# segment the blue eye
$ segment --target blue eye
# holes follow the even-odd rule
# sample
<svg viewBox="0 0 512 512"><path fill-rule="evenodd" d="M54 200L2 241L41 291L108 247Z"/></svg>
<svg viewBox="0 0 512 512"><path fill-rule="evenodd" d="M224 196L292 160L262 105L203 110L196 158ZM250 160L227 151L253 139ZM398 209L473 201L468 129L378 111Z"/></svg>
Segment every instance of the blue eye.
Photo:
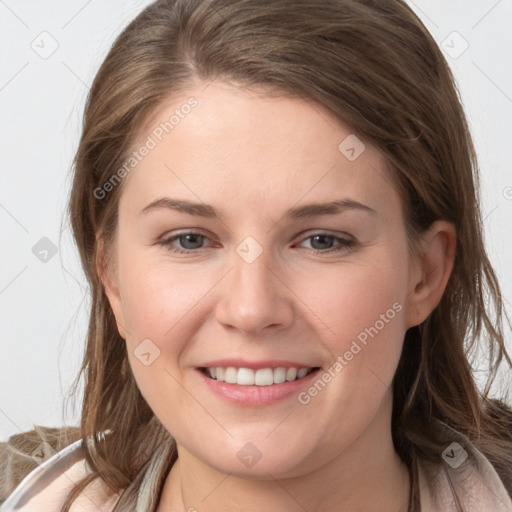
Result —
<svg viewBox="0 0 512 512"><path fill-rule="evenodd" d="M171 237L160 241L159 244L165 246L169 251L181 254L188 254L192 252L197 252L196 249L201 249L201 242L205 240L207 237L199 233L193 232L188 232L177 235ZM183 249L173 247L172 245L175 241L179 241L182 245Z"/></svg>
<svg viewBox="0 0 512 512"><path fill-rule="evenodd" d="M312 242L319 243L320 248L313 247L312 249L315 254L335 252L346 251L352 249L354 245L354 241L351 239L347 239L339 237L326 233L318 233L310 236L304 239L304 241L311 240L311 244ZM325 247L325 243L330 246L335 242L336 242L340 245L332 247Z"/></svg>
<svg viewBox="0 0 512 512"><path fill-rule="evenodd" d="M161 240L157 243L171 252L179 254L190 254L199 252L199 250L204 249L203 242L209 238L200 233L190 231L176 235ZM355 242L353 239L343 238L326 233L320 232L304 238L302 243L310 239L312 244L317 245L317 248L313 247L308 250L314 254L322 254L338 252L349 251L354 248ZM179 242L180 247L175 247L175 242ZM338 245L331 246L337 243Z"/></svg>

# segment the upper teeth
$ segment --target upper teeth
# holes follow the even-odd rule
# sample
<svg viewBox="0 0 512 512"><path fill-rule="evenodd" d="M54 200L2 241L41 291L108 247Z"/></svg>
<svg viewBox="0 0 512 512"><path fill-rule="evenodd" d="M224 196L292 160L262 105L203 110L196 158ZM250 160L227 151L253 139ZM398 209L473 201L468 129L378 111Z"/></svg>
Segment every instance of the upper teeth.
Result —
<svg viewBox="0 0 512 512"><path fill-rule="evenodd" d="M286 381L292 381L306 376L313 369L309 368L289 368L279 367L274 369L270 368L257 369L256 371L249 368L222 367L206 368L211 378L228 383L243 385L254 385L265 386L282 383Z"/></svg>

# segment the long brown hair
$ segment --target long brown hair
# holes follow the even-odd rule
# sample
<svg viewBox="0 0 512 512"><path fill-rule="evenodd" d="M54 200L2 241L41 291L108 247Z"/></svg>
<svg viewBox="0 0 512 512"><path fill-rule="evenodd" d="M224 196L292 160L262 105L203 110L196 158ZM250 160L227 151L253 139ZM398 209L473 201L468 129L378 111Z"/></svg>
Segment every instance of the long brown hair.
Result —
<svg viewBox="0 0 512 512"><path fill-rule="evenodd" d="M404 0L158 0L142 11L118 36L97 74L87 99L81 139L74 161L74 178L69 207L70 220L92 296L87 346L80 374L85 383L80 436L94 441L86 447L86 459L93 471L69 495L64 511L92 479L100 477L115 491L124 491L123 504L135 503L137 489L152 453L163 443L174 443L140 394L129 366L125 347L95 267L101 240L105 240L106 261L116 230L118 201L123 188L122 180L100 199L97 192L129 159L140 130L167 99L193 85L217 79L243 87L264 86L278 94L298 97L324 106L379 149L388 159L402 200L411 248L433 221L443 219L456 225L457 246L453 271L440 304L422 324L407 331L402 354L393 383L394 400L392 422L393 441L400 457L413 469L418 459L437 462L452 439L448 431L439 431L428 418L437 418L470 439L489 459L512 496L512 412L504 401L489 399L490 389L502 360L512 365L503 337L504 310L499 286L484 247L478 195L478 169L475 151L451 71L433 38ZM471 357L478 345L489 348L489 379L483 392L479 391L472 372ZM104 430L111 430L107 443L98 436ZM170 465L177 459L175 449Z"/></svg>

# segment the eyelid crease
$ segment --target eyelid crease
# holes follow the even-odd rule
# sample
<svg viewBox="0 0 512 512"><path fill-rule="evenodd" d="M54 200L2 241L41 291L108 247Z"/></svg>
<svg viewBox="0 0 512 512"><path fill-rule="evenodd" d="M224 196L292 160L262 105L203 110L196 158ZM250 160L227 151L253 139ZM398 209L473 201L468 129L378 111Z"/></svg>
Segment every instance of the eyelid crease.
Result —
<svg viewBox="0 0 512 512"><path fill-rule="evenodd" d="M323 250L319 249L307 249L315 254L329 254L329 253L353 250L356 243L355 237L345 232L342 236L329 232L329 230L322 231L314 230L303 232L300 236L299 244L309 239L319 236L326 236L332 238L340 244L336 247ZM198 249L175 249L169 248L173 242L184 236L191 235L200 236L208 240L211 240L208 236L199 231L188 230L180 233L176 233L170 236L163 236L157 243L162 246L167 248L168 251L178 254L186 254L190 255L195 253L197 254L210 247L202 247Z"/></svg>

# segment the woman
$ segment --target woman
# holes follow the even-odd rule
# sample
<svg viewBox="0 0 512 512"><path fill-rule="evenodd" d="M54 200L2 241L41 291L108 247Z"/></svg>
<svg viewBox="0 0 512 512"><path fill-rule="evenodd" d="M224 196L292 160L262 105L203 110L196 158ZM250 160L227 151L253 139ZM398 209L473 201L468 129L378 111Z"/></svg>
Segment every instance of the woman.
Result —
<svg viewBox="0 0 512 512"><path fill-rule="evenodd" d="M167 0L150 5L119 36L98 72L88 98L70 202L70 219L93 297L87 348L82 368L86 383L80 429L58 443L66 447L20 484L2 510L216 511L221 510L512 511L512 410L487 394L502 359L512 364L503 339L501 292L485 251L476 189L477 169L473 145L447 63L427 30L403 1ZM468 357L478 342L488 343L492 360L490 379L483 394L476 387Z"/></svg>

